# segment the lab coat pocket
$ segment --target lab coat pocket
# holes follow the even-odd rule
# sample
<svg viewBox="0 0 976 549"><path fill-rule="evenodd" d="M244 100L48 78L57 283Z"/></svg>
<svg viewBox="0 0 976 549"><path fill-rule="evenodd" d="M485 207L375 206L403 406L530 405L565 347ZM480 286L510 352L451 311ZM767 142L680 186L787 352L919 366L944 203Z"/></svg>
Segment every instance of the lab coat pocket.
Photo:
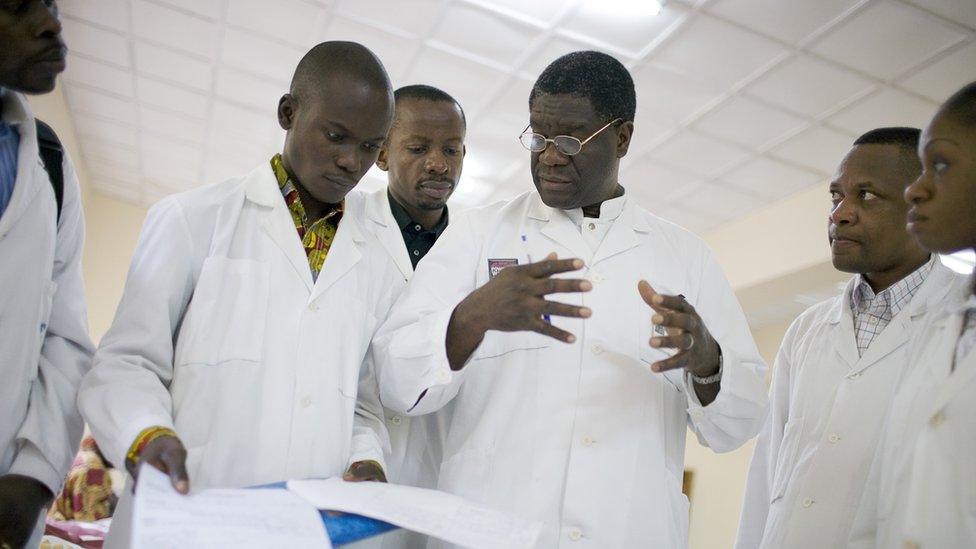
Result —
<svg viewBox="0 0 976 549"><path fill-rule="evenodd" d="M211 256L204 261L193 296L185 314L177 342L176 364L215 364L231 361L259 362L262 358L265 328L270 289L270 265L260 261Z"/></svg>
<svg viewBox="0 0 976 549"><path fill-rule="evenodd" d="M440 469L438 486L440 490L479 502L484 502L488 488L492 481L491 474L491 450L487 448L475 448L462 451L452 456L443 462Z"/></svg>
<svg viewBox="0 0 976 549"><path fill-rule="evenodd" d="M804 421L802 417L792 418L786 423L782 442L775 463L773 474L772 490L770 492L770 504L784 497L795 469L799 450Z"/></svg>
<svg viewBox="0 0 976 549"><path fill-rule="evenodd" d="M675 534L672 538L681 542L674 545L676 547L687 547L688 543L690 503L687 496L682 491L681 482L676 479L671 473L666 471L665 474L666 478L665 485L671 508Z"/></svg>
<svg viewBox="0 0 976 549"><path fill-rule="evenodd" d="M654 348L649 345L652 337L665 335L662 327L655 331L655 326L651 321L654 311L643 302L639 301L639 308L638 321L639 331L637 341L637 354L639 358L648 368L656 362L672 357L677 353L674 349L668 349ZM678 392L683 391L684 385L683 381L684 369L672 369L661 374ZM662 289L661 294L674 295L670 290Z"/></svg>
<svg viewBox="0 0 976 549"><path fill-rule="evenodd" d="M474 360L478 360L497 357L516 351L538 349L549 347L551 340L548 336L528 331L510 332L488 331L481 344L474 353Z"/></svg>
<svg viewBox="0 0 976 549"><path fill-rule="evenodd" d="M42 350L43 346L48 330L48 326L53 308L53 300L57 290L58 286L54 281L46 280L43 285L37 320L35 326L37 327L36 338L32 340L34 345L32 349L31 360L32 365L30 379L32 380L37 377L39 362L37 358Z"/></svg>

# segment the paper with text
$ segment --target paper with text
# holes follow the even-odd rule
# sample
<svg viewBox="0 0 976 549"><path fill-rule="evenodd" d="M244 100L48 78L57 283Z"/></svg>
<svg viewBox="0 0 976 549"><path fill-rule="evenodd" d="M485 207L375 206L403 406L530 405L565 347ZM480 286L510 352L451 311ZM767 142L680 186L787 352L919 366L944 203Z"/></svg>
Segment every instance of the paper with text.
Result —
<svg viewBox="0 0 976 549"><path fill-rule="evenodd" d="M287 482L288 488L319 509L349 512L385 521L401 527L441 539L450 543L480 549L510 549L534 547L540 534L541 524L504 513L444 492L399 485L373 482L345 482L337 478L321 480L295 480Z"/></svg>
<svg viewBox="0 0 976 549"><path fill-rule="evenodd" d="M175 492L167 475L147 465L141 469L135 494L132 533L132 548L179 549L238 547L270 549L302 547L330 549L331 545L320 516L316 508L295 494L282 489L211 489L185 496Z"/></svg>

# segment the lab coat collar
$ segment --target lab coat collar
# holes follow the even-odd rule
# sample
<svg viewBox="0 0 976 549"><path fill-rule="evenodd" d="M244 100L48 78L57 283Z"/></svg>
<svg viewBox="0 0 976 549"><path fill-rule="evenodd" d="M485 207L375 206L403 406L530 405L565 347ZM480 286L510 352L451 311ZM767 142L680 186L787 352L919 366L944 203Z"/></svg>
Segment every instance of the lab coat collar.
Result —
<svg viewBox="0 0 976 549"><path fill-rule="evenodd" d="M314 284L310 301L314 301L359 262L362 256L361 248L366 241L361 228L366 208L364 203L366 196L362 193L353 191L345 196L343 217L340 221L336 235L322 268Z"/></svg>
<svg viewBox="0 0 976 549"><path fill-rule="evenodd" d="M313 286L313 280L304 247L298 237L293 221L282 196L275 176L269 162L264 162L246 176L244 183L246 200L261 206L264 211L260 224L262 228L285 255L296 274L311 293Z"/></svg>
<svg viewBox="0 0 976 549"><path fill-rule="evenodd" d="M40 159L34 118L28 102L23 94L8 89L1 99L3 110L2 119L19 133L18 165L14 188L8 204L0 219L0 236L4 235L13 227L28 208L34 197L44 186L50 187L47 174Z"/></svg>
<svg viewBox="0 0 976 549"><path fill-rule="evenodd" d="M366 213L369 223L375 224L376 233L383 247L394 261L406 281L413 275L413 267L407 252L402 234L392 214L387 189L384 187L370 194L366 201Z"/></svg>
<svg viewBox="0 0 976 549"><path fill-rule="evenodd" d="M935 257L933 268L924 281L909 304L905 309L909 317L914 318L927 312L931 304L941 301L952 285L952 281L956 274ZM860 277L855 275L848 282L843 290L842 299L835 300L828 314L829 323L836 324L847 315L853 323L853 316L851 312L851 299L852 293Z"/></svg>

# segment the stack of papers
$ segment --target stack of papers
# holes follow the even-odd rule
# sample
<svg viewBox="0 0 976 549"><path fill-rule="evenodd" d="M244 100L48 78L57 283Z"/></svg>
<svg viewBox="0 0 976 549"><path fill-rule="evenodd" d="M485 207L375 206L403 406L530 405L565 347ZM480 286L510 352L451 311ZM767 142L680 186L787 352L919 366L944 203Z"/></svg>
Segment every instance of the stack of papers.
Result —
<svg viewBox="0 0 976 549"><path fill-rule="evenodd" d="M134 501L132 532L132 548L183 548L241 547L258 548L313 547L330 548L331 544L320 517L319 509L352 513L384 521L461 546L486 549L531 548L536 545L541 529L541 524L498 511L444 492L376 482L347 483L337 478L318 480L295 480L287 482L287 489L209 489L187 496L180 495L173 489L167 476L151 467L144 467L140 473Z"/></svg>

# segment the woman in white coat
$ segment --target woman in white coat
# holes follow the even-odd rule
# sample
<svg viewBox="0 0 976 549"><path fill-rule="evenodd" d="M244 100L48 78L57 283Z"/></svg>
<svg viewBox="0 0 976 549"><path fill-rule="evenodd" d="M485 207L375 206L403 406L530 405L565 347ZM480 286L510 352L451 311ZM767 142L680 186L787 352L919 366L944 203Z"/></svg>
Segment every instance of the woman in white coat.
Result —
<svg viewBox="0 0 976 549"><path fill-rule="evenodd" d="M971 279L967 286L954 292L946 306L926 322L919 334L920 345L912 352L912 367L898 390L886 426L885 436L871 470L872 485L857 516L851 547L955 548L976 546L976 361L976 290ZM919 148L924 173L906 190L905 197L909 203L908 228L924 248L943 254L976 247L976 81L963 88L946 101L923 131Z"/></svg>
<svg viewBox="0 0 976 549"><path fill-rule="evenodd" d="M595 52L577 52L556 60L539 78L530 101L532 134L526 135L537 189L508 202L457 217L421 265L376 341L380 359L377 371L384 404L407 414L425 414L453 404L438 488L545 523L539 547L686 547L689 505L681 490L686 425L690 424L702 442L721 452L736 448L758 431L766 410L765 371L742 312L718 265L699 238L640 209L617 182L618 159L626 154L633 126L635 88L627 70L611 57ZM579 259L534 262L552 252ZM570 270L588 280L549 276ZM561 303L544 300L545 295L564 291ZM655 332L653 325L673 327L671 333ZM649 280L660 294L644 284L638 294L638 281ZM672 358L663 347L681 348Z"/></svg>
<svg viewBox="0 0 976 549"><path fill-rule="evenodd" d="M395 269L367 225L365 195L350 191L375 160L392 118L392 97L386 72L372 53L356 43L327 42L313 48L299 64L290 92L279 102L278 119L287 133L282 155L264 161L248 175L166 198L149 211L114 324L104 338L79 396L80 407L107 459L134 472L143 461L169 473L177 490L262 484L292 478L336 476L352 462L372 462L380 477L385 435L376 400L356 402L360 378L369 383L369 368L360 371L375 329L393 300ZM319 223L337 214L342 216L337 228Z"/></svg>

